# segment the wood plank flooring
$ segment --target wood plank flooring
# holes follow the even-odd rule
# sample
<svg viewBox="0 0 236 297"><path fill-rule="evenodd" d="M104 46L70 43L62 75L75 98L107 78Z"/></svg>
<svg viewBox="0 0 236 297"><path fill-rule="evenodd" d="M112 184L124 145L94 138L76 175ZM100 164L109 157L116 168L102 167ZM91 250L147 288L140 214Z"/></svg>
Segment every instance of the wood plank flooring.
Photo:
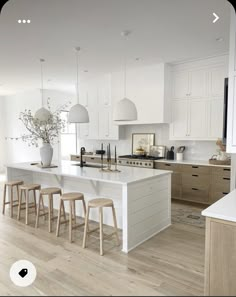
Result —
<svg viewBox="0 0 236 297"><path fill-rule="evenodd" d="M38 230L34 229L35 215L30 215L30 225L25 227L23 215L21 222L16 222L16 211L14 217L10 220L8 213L4 216L0 215L0 295L37 296L55 295L60 296L66 295L75 296L102 295L169 296L198 296L203 295L204 274L204 229L178 223L174 224L127 255L120 251L120 247L115 247L115 239L110 239L104 243L105 256L99 256L99 234L90 237L88 241L88 249L82 249L83 228L74 231L75 242L71 245L68 240L68 226L64 225L61 229L62 233L58 239L55 235L55 225L52 234L47 233L48 222L41 218ZM9 270L12 264L19 259L26 259L34 263L37 269L37 278L34 284L27 288L20 288L13 285L9 277ZM111 232L110 228L106 227L104 231Z"/></svg>

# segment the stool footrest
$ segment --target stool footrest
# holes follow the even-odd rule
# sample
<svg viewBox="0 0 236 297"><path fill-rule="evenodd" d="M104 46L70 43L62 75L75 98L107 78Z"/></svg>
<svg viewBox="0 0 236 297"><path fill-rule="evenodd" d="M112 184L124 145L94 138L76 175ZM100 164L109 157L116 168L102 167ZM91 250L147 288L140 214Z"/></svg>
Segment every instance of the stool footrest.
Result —
<svg viewBox="0 0 236 297"><path fill-rule="evenodd" d="M99 227L96 228L88 231L87 232L88 235L92 233L97 231L98 229L99 231Z"/></svg>
<svg viewBox="0 0 236 297"><path fill-rule="evenodd" d="M104 237L102 238L107 239L117 234L114 232L110 234L104 234Z"/></svg>
<svg viewBox="0 0 236 297"><path fill-rule="evenodd" d="M77 224L73 226L72 225L72 229L75 229L81 227L85 225L85 223L80 223L82 224Z"/></svg>

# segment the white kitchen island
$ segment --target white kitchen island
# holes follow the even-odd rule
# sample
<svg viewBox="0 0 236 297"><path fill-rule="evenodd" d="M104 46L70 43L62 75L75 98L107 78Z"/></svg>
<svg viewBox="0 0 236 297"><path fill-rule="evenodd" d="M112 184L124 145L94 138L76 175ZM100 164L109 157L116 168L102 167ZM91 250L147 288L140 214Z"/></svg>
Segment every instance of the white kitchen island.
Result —
<svg viewBox="0 0 236 297"><path fill-rule="evenodd" d="M64 192L78 191L84 193L85 201L98 197L104 197L113 199L117 214L118 227L123 230L123 246L122 251L127 253L171 224L171 171L120 166L121 172L111 172L113 173L102 172L97 168L75 166L75 162L63 161L55 168L42 169L37 165L33 165L26 163L11 164L7 165L7 176L8 180L16 180L21 179L28 183L38 183L45 187L50 187L54 186L61 187ZM104 209L104 223L113 226L112 216L109 209ZM96 209L92 209L90 219L98 221L98 213ZM83 216L81 207L78 202L77 207L77 215ZM59 200L55 204L55 208L58 208Z"/></svg>

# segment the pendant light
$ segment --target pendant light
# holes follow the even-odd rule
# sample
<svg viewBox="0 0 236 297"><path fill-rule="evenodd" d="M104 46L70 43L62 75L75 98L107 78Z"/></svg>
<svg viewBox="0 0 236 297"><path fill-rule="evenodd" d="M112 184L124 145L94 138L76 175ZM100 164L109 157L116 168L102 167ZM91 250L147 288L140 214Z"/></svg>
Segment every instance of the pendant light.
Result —
<svg viewBox="0 0 236 297"><path fill-rule="evenodd" d="M43 107L44 87L43 84L43 64L45 61L44 59L40 59L41 71L41 93L42 107L38 110L37 110L35 114L35 118L39 120L41 122L47 122L51 115L50 111L47 109Z"/></svg>
<svg viewBox="0 0 236 297"><path fill-rule="evenodd" d="M84 105L79 104L79 98L78 73L78 57L80 49L80 47L77 47L75 48L76 52L76 57L77 75L76 87L77 99L77 104L71 107L70 112L69 110L68 121L71 123L88 123L89 121L89 117L87 109L83 106Z"/></svg>
<svg viewBox="0 0 236 297"><path fill-rule="evenodd" d="M126 71L127 73L126 64L126 51L125 49L124 58L124 97L122 100L118 101L115 107L114 114L114 121L133 121L137 120L137 109L135 105L131 100L126 97ZM123 31L121 34L125 41L125 43L126 43L128 35L132 32L128 31Z"/></svg>

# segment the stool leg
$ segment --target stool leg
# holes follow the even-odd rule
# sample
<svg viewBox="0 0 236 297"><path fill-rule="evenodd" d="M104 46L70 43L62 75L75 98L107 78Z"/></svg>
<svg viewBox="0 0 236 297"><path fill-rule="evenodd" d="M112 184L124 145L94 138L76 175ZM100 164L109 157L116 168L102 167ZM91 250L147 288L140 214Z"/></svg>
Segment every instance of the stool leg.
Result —
<svg viewBox="0 0 236 297"><path fill-rule="evenodd" d="M99 218L100 224L100 255L103 256L103 209L101 206L99 209L99 216L100 220Z"/></svg>
<svg viewBox="0 0 236 297"><path fill-rule="evenodd" d="M35 214L37 214L37 209L36 196L36 192L37 191L33 190L33 194L35 207Z"/></svg>
<svg viewBox="0 0 236 297"><path fill-rule="evenodd" d="M48 228L50 234L52 230L50 229L52 229L51 225L52 219L52 211L51 207L52 207L50 194L48 197L48 222L49 220L48 225L49 223Z"/></svg>
<svg viewBox="0 0 236 297"><path fill-rule="evenodd" d="M87 234L88 230L89 218L90 208L88 205L88 207L85 218L85 222L84 233L83 244L83 248L86 248Z"/></svg>
<svg viewBox="0 0 236 297"><path fill-rule="evenodd" d="M73 204L73 212L74 224L76 224L76 206L75 201L74 199L72 206Z"/></svg>
<svg viewBox="0 0 236 297"><path fill-rule="evenodd" d="M20 220L21 206L22 201L23 191L24 190L20 189L20 196L18 206L18 211L17 220Z"/></svg>
<svg viewBox="0 0 236 297"><path fill-rule="evenodd" d="M13 186L9 187L11 188L10 191L10 216L12 219L13 215Z"/></svg>
<svg viewBox="0 0 236 297"><path fill-rule="evenodd" d="M119 247L120 243L118 232L117 223L117 222L115 209L113 204L112 206L112 210L113 216L114 225L115 233L117 241L117 244Z"/></svg>
<svg viewBox="0 0 236 297"><path fill-rule="evenodd" d="M19 185L16 185L17 191L17 198L19 204Z"/></svg>
<svg viewBox="0 0 236 297"><path fill-rule="evenodd" d="M6 196L6 186L7 188L6 184L4 184L4 188L3 199L3 207L2 211L3 215L5 214L5 210Z"/></svg>
<svg viewBox="0 0 236 297"><path fill-rule="evenodd" d="M54 212L53 199L53 195L50 195L51 204L51 208L52 214L51 213L53 219L54 217Z"/></svg>
<svg viewBox="0 0 236 297"><path fill-rule="evenodd" d="M35 228L38 228L39 221L40 209L41 199L42 201L42 195L40 194L37 208L37 212L36 219Z"/></svg>
<svg viewBox="0 0 236 297"><path fill-rule="evenodd" d="M69 221L69 239L71 243L72 241L72 224L73 210L73 202L71 201L69 201L70 206Z"/></svg>
<svg viewBox="0 0 236 297"><path fill-rule="evenodd" d="M63 208L64 203L62 199L60 199L60 202L58 214L57 224L56 235L58 238L60 229L61 217L61 212Z"/></svg>
<svg viewBox="0 0 236 297"><path fill-rule="evenodd" d="M28 221L29 211L29 192L30 191L26 190L26 211L25 224L28 225Z"/></svg>

